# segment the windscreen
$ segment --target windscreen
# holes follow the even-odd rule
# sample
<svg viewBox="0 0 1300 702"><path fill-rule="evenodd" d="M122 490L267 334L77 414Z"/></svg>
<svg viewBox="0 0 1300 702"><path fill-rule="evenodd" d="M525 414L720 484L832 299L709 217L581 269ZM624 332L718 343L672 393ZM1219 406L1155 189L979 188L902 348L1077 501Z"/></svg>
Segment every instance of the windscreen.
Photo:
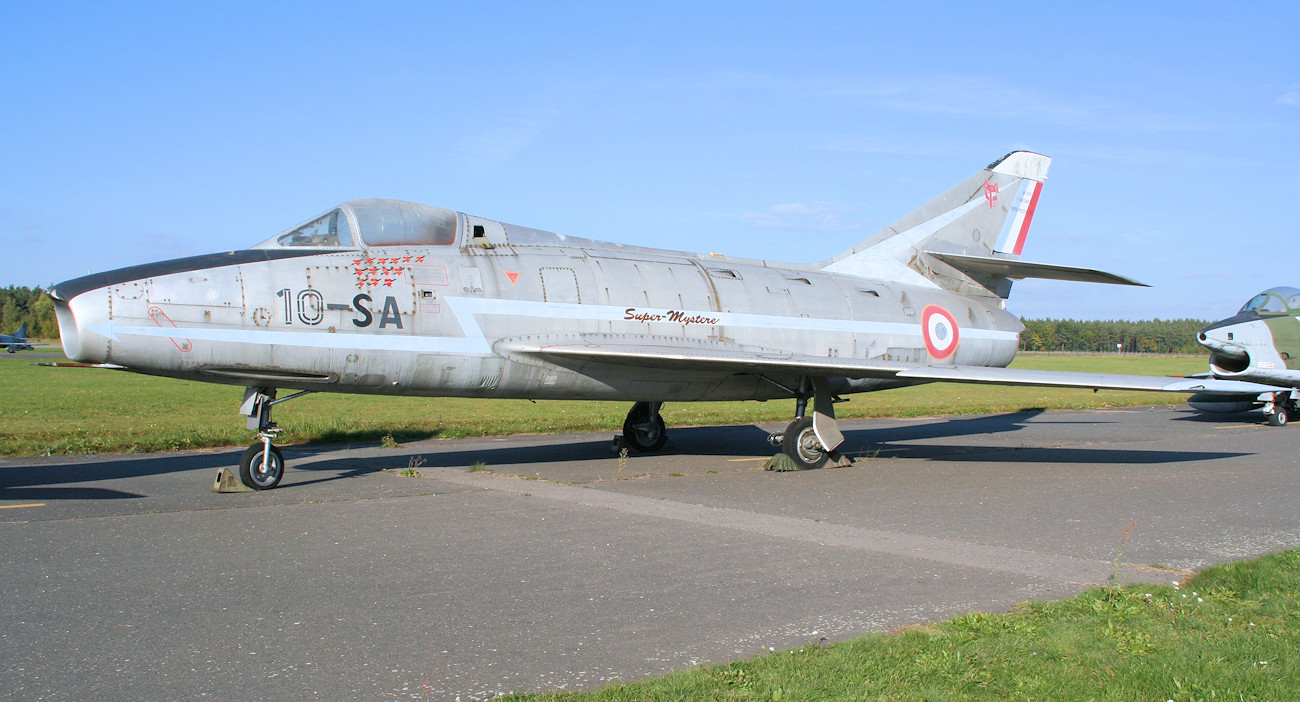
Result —
<svg viewBox="0 0 1300 702"><path fill-rule="evenodd" d="M339 209L335 209L297 228L278 237L276 243L281 246L352 246L352 234L346 215Z"/></svg>

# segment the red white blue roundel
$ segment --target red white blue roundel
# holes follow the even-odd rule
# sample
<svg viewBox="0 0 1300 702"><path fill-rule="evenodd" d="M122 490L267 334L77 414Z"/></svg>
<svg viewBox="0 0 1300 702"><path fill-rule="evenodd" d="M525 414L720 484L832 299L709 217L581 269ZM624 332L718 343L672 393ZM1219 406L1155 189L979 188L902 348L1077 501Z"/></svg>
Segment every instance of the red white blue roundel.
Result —
<svg viewBox="0 0 1300 702"><path fill-rule="evenodd" d="M953 354L958 347L960 334L956 320L947 310L936 305L928 305L922 311L922 328L924 340L930 356L937 360L944 360Z"/></svg>

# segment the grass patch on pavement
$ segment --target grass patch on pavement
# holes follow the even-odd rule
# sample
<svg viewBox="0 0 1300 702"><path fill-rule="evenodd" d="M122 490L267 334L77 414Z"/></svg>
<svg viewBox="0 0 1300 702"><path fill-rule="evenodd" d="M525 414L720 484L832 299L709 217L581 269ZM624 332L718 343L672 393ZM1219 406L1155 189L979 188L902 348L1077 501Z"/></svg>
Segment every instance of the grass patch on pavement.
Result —
<svg viewBox="0 0 1300 702"><path fill-rule="evenodd" d="M594 691L514 696L499 699L568 702L643 700L1151 700L1290 700L1300 693L1300 549L1216 567L1181 585L1094 588L1067 600L1023 603L1006 615L971 613L944 622L822 646L815 644L722 665L707 665L626 685L618 684Z"/></svg>
<svg viewBox="0 0 1300 702"><path fill-rule="evenodd" d="M100 369L37 367L16 358L0 362L0 391L7 401L0 405L0 456L17 456L162 451L250 444L253 435L238 412L242 387L174 380ZM622 402L545 401L369 396L319 393L277 407L275 417L284 431L282 443L377 443L387 436L394 442L436 438L587 431L619 431L630 404ZM1028 408L1079 409L1182 403L1182 394L1078 390L936 383L851 396L853 401L836 406L841 419L1011 412ZM1012 367L1165 376L1203 371L1207 364L1203 356L1028 355L1018 358ZM790 421L794 401L669 403L662 411L668 426L733 425Z"/></svg>

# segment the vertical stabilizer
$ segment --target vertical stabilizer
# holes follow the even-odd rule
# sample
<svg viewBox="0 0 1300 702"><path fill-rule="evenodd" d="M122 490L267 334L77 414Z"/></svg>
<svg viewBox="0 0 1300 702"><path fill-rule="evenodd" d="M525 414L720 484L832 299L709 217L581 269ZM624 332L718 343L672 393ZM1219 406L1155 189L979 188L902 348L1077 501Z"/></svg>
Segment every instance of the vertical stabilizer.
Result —
<svg viewBox="0 0 1300 702"><path fill-rule="evenodd" d="M27 336L27 324L25 321L14 334L15 338L20 341L25 340Z"/></svg>
<svg viewBox="0 0 1300 702"><path fill-rule="evenodd" d="M924 256L922 252L936 252L976 257L1011 259L1022 251L1051 159L1036 153L1020 151L1011 153L971 176L851 249L823 264L822 270L904 283L952 288L959 284L952 274L934 270L936 265L948 269L944 264ZM998 294L1005 296L1008 286L996 285Z"/></svg>

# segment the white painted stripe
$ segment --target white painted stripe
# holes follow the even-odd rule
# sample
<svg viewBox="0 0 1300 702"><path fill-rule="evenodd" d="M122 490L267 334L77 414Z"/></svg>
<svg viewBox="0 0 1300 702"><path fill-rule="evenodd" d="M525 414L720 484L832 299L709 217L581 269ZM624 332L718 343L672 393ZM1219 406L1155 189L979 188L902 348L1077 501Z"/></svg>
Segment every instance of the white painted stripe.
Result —
<svg viewBox="0 0 1300 702"><path fill-rule="evenodd" d="M1023 180L1014 201L1012 211L1005 224L994 251L1005 253L1014 253L1022 244L1028 229L1023 226L1035 193L1042 184L1031 180Z"/></svg>
<svg viewBox="0 0 1300 702"><path fill-rule="evenodd" d="M358 332L282 331L243 328L130 326L110 321L89 326L88 330L114 340L122 336L156 337L237 343L376 351L393 351L469 355L491 355L491 344L479 325L478 316L483 315L590 321L624 321L629 308L603 305L457 297L443 297L462 328L465 337L447 337L416 335L403 332ZM681 311L686 317L701 316L719 320L717 326L759 329L907 336L921 339L921 324L842 319L812 318L704 311ZM960 333L967 339L1014 341L1018 336L1013 332L984 329L962 328ZM665 326L681 327L680 321L644 322L646 329ZM665 309L631 308L642 312L665 313Z"/></svg>

